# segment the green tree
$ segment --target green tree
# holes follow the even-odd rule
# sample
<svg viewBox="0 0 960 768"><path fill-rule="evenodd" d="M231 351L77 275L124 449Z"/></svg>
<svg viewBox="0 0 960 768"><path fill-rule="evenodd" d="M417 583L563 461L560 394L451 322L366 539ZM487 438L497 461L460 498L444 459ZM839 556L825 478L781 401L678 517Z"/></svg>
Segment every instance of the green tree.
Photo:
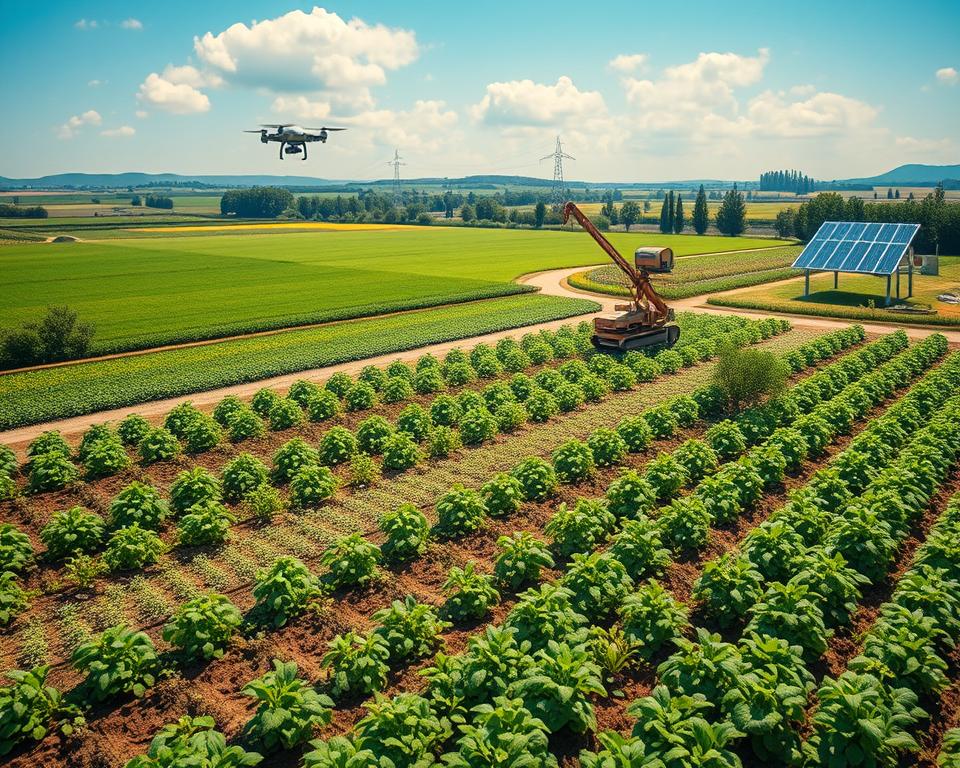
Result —
<svg viewBox="0 0 960 768"><path fill-rule="evenodd" d="M718 362L713 374L713 382L725 396L728 408L734 412L758 402L765 397L773 397L782 392L785 387L789 369L785 362L772 352L748 347L741 348L725 344L720 350Z"/></svg>
<svg viewBox="0 0 960 768"><path fill-rule="evenodd" d="M677 234L681 233L685 224L685 217L683 207L682 196L678 193L676 200L676 204L674 212L673 223L673 232Z"/></svg>
<svg viewBox="0 0 960 768"><path fill-rule="evenodd" d="M668 197L664 194L660 215L659 228L662 234L670 231L670 211Z"/></svg>
<svg viewBox="0 0 960 768"><path fill-rule="evenodd" d="M709 216L706 193L703 185L701 184L695 200L692 222L694 230L698 235L702 235L707 231L709 224Z"/></svg>
<svg viewBox="0 0 960 768"><path fill-rule="evenodd" d="M746 225L746 206L743 196L734 184L733 188L726 193L716 216L716 227L723 235L736 236L744 232Z"/></svg>
<svg viewBox="0 0 960 768"><path fill-rule="evenodd" d="M461 208L461 219L465 222L470 222L476 218L476 214L473 205L466 203Z"/></svg>
<svg viewBox="0 0 960 768"><path fill-rule="evenodd" d="M621 206L619 216L620 220L624 225L627 232L630 232L630 227L638 221L641 213L639 205L634 200L628 200Z"/></svg>
<svg viewBox="0 0 960 768"><path fill-rule="evenodd" d="M543 226L546 215L546 207L543 201L538 201L535 207L534 212L535 227L539 229Z"/></svg>
<svg viewBox="0 0 960 768"><path fill-rule="evenodd" d="M791 209L783 209L777 213L774 225L778 238L787 238L793 236L795 231L795 212Z"/></svg>

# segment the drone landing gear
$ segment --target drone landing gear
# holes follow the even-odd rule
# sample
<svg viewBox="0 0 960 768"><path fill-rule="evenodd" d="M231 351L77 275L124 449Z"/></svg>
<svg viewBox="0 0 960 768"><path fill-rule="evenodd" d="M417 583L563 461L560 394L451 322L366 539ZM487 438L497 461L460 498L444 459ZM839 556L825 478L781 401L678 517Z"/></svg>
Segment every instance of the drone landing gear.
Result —
<svg viewBox="0 0 960 768"><path fill-rule="evenodd" d="M283 160L283 155L285 144L285 142L280 142L279 159Z"/></svg>

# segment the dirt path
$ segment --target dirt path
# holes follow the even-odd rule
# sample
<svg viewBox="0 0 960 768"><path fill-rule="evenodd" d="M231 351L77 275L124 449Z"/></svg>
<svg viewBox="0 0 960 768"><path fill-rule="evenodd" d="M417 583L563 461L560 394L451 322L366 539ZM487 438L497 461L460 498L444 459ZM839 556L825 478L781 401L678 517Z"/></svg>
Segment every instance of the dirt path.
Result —
<svg viewBox="0 0 960 768"><path fill-rule="evenodd" d="M591 293L570 287L567 282L570 275L583 270L583 266L532 273L521 277L518 282L537 287L545 295L579 298L588 297L601 304L602 310L597 313L476 336L455 341L428 345L411 350L264 379L257 381L124 407L0 432L0 442L21 453L30 441L44 431L55 429L67 436L80 434L93 424L120 420L132 411L156 422L177 404L189 399L197 407L210 411L226 395L250 398L260 388L285 389L298 379L323 380L337 372L356 374L366 365L384 366L397 359L411 361L428 352L440 357L454 347L466 347L481 343L494 343L499 339L542 329L555 329L565 324L593 319L597 314L611 312L624 298ZM670 302L677 311L694 311L720 315L734 314L756 319L773 316L787 316L795 326L829 331L848 326L852 321L721 307L706 304L707 295ZM920 339L937 332L943 333L951 343L960 344L960 331L891 323L862 323L869 334L886 334L902 328L911 339ZM723 292L729 294L750 290L752 286ZM794 281L801 278L789 278L769 285Z"/></svg>

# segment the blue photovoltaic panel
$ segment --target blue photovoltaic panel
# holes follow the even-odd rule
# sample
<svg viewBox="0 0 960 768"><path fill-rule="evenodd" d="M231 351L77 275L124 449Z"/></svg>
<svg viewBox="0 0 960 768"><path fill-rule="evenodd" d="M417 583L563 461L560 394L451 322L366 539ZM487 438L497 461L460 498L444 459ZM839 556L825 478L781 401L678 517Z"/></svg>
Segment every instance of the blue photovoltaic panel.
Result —
<svg viewBox="0 0 960 768"><path fill-rule="evenodd" d="M854 222L824 222L793 264L794 268L829 271L853 272L871 274L892 274L898 267L919 228L919 224L889 224Z"/></svg>

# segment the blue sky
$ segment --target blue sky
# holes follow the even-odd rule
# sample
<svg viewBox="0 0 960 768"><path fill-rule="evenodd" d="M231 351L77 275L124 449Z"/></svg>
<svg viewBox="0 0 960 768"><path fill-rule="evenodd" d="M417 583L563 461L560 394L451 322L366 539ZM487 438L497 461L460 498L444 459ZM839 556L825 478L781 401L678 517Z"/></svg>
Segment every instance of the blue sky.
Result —
<svg viewBox="0 0 960 768"><path fill-rule="evenodd" d="M482 172L550 176L553 166L537 159L551 151L558 132L575 160L567 165L568 178L623 181L692 178L754 178L761 170L793 166L821 179L873 174L907 162L960 163L960 3L953 1L760 3L565 3L352 2L348 3L206 2L169 0L159 4L104 2L4 3L0 58L5 73L4 103L14 105L0 129L0 175L20 177L62 172L293 173L331 178L370 179L389 174L386 162L398 146L409 176L457 176ZM303 162L284 160L241 129L279 120L350 127Z"/></svg>

